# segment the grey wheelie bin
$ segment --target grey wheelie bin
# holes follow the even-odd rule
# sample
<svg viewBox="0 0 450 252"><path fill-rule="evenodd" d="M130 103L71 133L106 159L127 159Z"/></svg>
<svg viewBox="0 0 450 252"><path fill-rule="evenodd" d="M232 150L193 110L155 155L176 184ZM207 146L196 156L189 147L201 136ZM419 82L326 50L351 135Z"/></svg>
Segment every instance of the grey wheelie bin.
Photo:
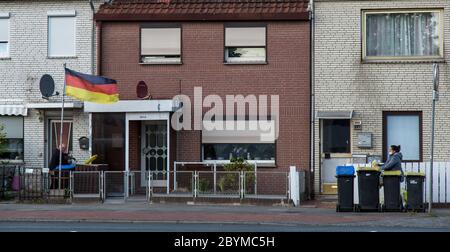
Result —
<svg viewBox="0 0 450 252"><path fill-rule="evenodd" d="M354 176L355 171L353 166L336 166L336 174L338 190L338 202L336 206L336 212L353 211L354 209L354 199L353 201L354 193L354 180L355 174Z"/></svg>
<svg viewBox="0 0 450 252"><path fill-rule="evenodd" d="M394 212L399 212L403 210L403 203L401 195L401 189L400 185L402 176L401 171L383 171L382 176L383 180L384 194L384 203L381 210L391 212L396 211Z"/></svg>
<svg viewBox="0 0 450 252"><path fill-rule="evenodd" d="M380 168L376 167L362 167L357 169L358 179L358 192L359 204L356 205L355 208L356 211L380 211L381 207L379 201L379 196L380 174Z"/></svg>
<svg viewBox="0 0 450 252"><path fill-rule="evenodd" d="M424 202L424 189L425 173L409 172L404 175L406 175L406 200L405 209L408 211L417 211L424 212L426 209L426 205Z"/></svg>

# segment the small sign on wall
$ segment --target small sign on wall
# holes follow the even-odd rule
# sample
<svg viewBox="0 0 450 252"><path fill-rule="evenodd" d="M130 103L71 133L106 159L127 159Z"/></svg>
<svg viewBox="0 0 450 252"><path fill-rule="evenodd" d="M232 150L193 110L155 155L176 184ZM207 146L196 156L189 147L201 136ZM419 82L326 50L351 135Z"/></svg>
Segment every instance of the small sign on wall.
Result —
<svg viewBox="0 0 450 252"><path fill-rule="evenodd" d="M372 148L372 133L368 132L363 132L358 134L358 147L361 148Z"/></svg>

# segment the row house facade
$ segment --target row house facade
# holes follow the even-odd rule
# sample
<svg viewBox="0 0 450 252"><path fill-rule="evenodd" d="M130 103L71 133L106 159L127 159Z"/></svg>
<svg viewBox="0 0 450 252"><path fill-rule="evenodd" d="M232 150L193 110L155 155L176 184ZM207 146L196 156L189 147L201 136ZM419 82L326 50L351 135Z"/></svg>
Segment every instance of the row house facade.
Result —
<svg viewBox="0 0 450 252"><path fill-rule="evenodd" d="M53 96L48 99L43 99L40 90L40 79L45 74L51 75L55 83L55 90L61 94L64 80L64 63L70 68L89 73L94 72L94 62L95 53L93 43L93 12L90 1L80 0L32 0L10 1L0 1L0 122L4 127L6 135L6 148L0 155L0 160L12 163L24 163L29 167L47 167L52 151L56 148L59 137L61 102L61 95ZM65 107L63 142L77 160L82 161L90 157L90 149L79 147L78 140L83 137L89 137L89 114L83 113L83 103L68 98ZM93 8L98 7L103 1L91 1Z"/></svg>
<svg viewBox="0 0 450 252"><path fill-rule="evenodd" d="M448 160L450 149L448 143L450 139L449 125L450 111L447 105L449 101L449 89L448 85L450 69L448 64L450 45L450 2L437 0L423 1L417 0L358 1L314 0L314 89L314 168L315 172L314 191L318 194L336 194L335 166L350 163L365 163L374 160L385 160L390 145L401 145L405 162L424 162L429 160L430 149L433 81L433 64L438 64L440 69L440 98L436 107L436 130L435 157L438 162Z"/></svg>
<svg viewBox="0 0 450 252"><path fill-rule="evenodd" d="M291 165L309 173L310 155L310 32L308 1L273 1L237 0L217 1L212 0L134 1L117 1L103 5L95 15L98 33L98 50L97 73L117 80L120 97L120 102L112 105L85 104L85 111L92 114L92 151L100 156L99 162L108 163L110 170L131 171L173 171L175 162L225 163L233 157L242 157L258 164L258 170L271 171L288 171ZM267 115L271 123L277 121L279 136L265 142L248 131L225 132L195 128L196 122L189 123L193 129L174 130L171 126L171 118L177 106L171 98L182 94L192 102L192 108L200 106L200 116L204 116L213 105L203 106L202 100L211 95L224 101L227 95L240 95L245 98L250 96L275 95L279 96L279 113ZM220 110L227 116L232 116L230 122L261 120L256 114L252 114L252 103L247 103L243 119L238 117L239 112ZM162 175L153 182L164 187L171 179ZM200 87L202 92L199 97L194 94Z"/></svg>

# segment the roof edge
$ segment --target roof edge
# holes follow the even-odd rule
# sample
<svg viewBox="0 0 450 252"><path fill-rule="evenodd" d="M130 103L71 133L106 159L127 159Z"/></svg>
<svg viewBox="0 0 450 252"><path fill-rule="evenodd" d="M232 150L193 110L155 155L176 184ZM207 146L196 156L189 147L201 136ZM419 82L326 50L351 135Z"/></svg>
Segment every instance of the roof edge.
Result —
<svg viewBox="0 0 450 252"><path fill-rule="evenodd" d="M309 21L310 17L309 12L302 12L300 13L261 13L229 14L162 14L158 15L152 14L104 14L98 13L93 16L96 21L166 21L164 22L177 21L193 22L196 21Z"/></svg>

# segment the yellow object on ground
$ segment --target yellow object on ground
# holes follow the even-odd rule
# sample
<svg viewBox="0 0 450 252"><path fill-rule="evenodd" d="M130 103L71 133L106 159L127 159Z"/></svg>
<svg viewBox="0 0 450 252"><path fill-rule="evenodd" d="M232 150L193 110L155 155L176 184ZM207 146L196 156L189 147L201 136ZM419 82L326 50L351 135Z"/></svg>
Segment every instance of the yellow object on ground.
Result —
<svg viewBox="0 0 450 252"><path fill-rule="evenodd" d="M401 176L401 171L397 170L395 171L383 171L382 176Z"/></svg>
<svg viewBox="0 0 450 252"><path fill-rule="evenodd" d="M86 160L84 164L88 165L91 164L97 159L98 155L97 154L92 156L87 160Z"/></svg>
<svg viewBox="0 0 450 252"><path fill-rule="evenodd" d="M417 172L407 172L406 171L405 176L421 176L425 177L425 173Z"/></svg>

